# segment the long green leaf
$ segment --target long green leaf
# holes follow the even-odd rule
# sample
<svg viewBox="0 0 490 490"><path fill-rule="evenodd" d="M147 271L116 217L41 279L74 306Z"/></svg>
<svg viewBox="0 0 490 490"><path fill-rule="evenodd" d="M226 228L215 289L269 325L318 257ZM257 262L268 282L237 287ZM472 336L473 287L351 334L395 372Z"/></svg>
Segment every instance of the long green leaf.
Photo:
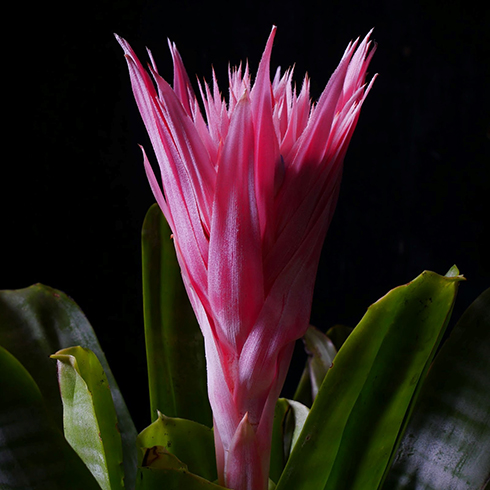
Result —
<svg viewBox="0 0 490 490"><path fill-rule="evenodd" d="M422 389L395 461L383 488L393 490L430 490L434 489L469 490L483 489L490 479L490 289L486 289L464 313L433 363Z"/></svg>
<svg viewBox="0 0 490 490"><path fill-rule="evenodd" d="M118 423L123 443L125 476L128 487L133 487L136 475L137 459L135 442L137 433L129 412L92 327L83 313L75 302L63 292L41 284L36 284L25 289L0 291L0 344L15 356L24 365L39 387L45 399L49 411L62 431L62 407L57 379L56 363L48 357L56 351L75 345L80 345L93 351L99 359L108 379L118 417Z"/></svg>
<svg viewBox="0 0 490 490"><path fill-rule="evenodd" d="M157 410L171 417L180 417L212 427L212 416L207 396L206 373L203 339L185 290L171 237L171 231L159 207L155 204L149 210L144 221L142 233L143 285L145 330L151 410L151 421L157 420Z"/></svg>
<svg viewBox="0 0 490 490"><path fill-rule="evenodd" d="M166 417L165 415L159 412L159 418L140 433L136 442L140 448L151 448L155 446L159 446L163 447L170 453L174 455L187 466L190 471L195 474L212 481L217 478L217 474L214 443L214 437L212 429L193 421L177 418Z"/></svg>
<svg viewBox="0 0 490 490"><path fill-rule="evenodd" d="M124 477L122 469L122 450L121 439L117 425L117 418L107 378L101 365L94 353L88 349L80 347L71 347L59 351L50 357L58 361L58 375L63 407L64 434L67 440L90 470L103 490L122 490Z"/></svg>
<svg viewBox="0 0 490 490"><path fill-rule="evenodd" d="M367 490L377 489L392 455L413 399L439 343L451 313L460 277L443 277L431 272L424 272L411 283L394 289L370 307L362 320L340 349L323 383L277 487L277 490Z"/></svg>
<svg viewBox="0 0 490 490"><path fill-rule="evenodd" d="M32 377L17 359L6 350L0 347L0 489L5 490L100 490L99 486L87 468L67 442L49 414L40 391Z"/></svg>

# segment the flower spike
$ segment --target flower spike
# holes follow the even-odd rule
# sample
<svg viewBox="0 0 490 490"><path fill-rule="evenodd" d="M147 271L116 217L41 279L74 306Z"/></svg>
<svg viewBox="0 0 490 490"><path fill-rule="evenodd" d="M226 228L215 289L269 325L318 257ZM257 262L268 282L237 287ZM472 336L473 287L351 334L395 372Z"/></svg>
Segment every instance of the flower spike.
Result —
<svg viewBox="0 0 490 490"><path fill-rule="evenodd" d="M303 336L308 326L315 278L322 245L336 206L344 158L364 101L375 78L366 86L366 71L375 49L369 40L371 32L360 42L351 42L316 105L312 105L309 94L310 81L306 75L298 94L292 80L293 70L277 71L271 83L270 62L276 29L273 25L255 79L251 85L248 65L228 69L228 103L222 97L214 71L211 85L198 83L204 110L202 114L176 45L168 41L174 65L173 88L159 75L150 53L152 79L125 40L117 37L125 53L135 98L155 151L162 178L162 190L145 154L143 159L150 186L171 228L184 283L204 336L208 375L208 391L213 414L219 483L235 490L265 490L267 486L274 407L284 382L296 339Z"/></svg>

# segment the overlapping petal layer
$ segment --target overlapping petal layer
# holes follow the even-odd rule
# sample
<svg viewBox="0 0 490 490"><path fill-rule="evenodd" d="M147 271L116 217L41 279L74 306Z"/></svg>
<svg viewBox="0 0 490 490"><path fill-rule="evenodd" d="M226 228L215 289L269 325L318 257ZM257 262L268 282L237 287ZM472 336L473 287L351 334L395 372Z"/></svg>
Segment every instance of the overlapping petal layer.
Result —
<svg viewBox="0 0 490 490"><path fill-rule="evenodd" d="M152 56L149 76L126 41L117 38L125 52L135 97L158 161L163 191L145 155L144 162L152 190L171 227L185 285L205 338L210 402L213 410L219 481L236 490L262 490L267 488L270 442L274 406L283 385L295 341L303 335L308 325L315 277L322 244L336 205L345 154L357 122L362 104L372 84L365 85L366 71L374 51L367 35L363 41L349 44L337 68L316 104L312 105L309 96L309 81L306 76L299 94L292 84L292 69L282 75L278 69L271 83L270 60L275 31L274 27L267 42L254 83L250 79L248 65L229 70L229 102L221 97L214 72L212 88L205 83L199 85L204 111L203 115L175 44L169 44L174 64L173 89L158 73Z"/></svg>

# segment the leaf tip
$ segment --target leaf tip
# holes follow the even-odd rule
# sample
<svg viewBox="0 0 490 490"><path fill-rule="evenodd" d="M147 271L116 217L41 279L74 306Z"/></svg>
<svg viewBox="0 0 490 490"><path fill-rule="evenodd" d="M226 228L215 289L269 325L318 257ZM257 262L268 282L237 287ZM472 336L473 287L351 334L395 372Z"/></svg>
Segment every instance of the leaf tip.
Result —
<svg viewBox="0 0 490 490"><path fill-rule="evenodd" d="M445 275L445 277L452 278L458 278L461 280L466 280L466 279L460 272L457 266L454 264L448 271Z"/></svg>

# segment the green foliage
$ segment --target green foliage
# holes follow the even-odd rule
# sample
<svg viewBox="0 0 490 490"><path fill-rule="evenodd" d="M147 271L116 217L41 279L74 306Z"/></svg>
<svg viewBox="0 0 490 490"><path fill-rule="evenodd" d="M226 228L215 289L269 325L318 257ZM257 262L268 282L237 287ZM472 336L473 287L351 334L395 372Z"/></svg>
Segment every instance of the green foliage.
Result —
<svg viewBox="0 0 490 490"><path fill-rule="evenodd" d="M208 427L193 421L184 419L167 417L159 411L157 420L139 434L137 441L138 447L146 449L158 446L162 447L169 453L175 456L185 463L190 472L212 481L217 479L213 431ZM148 459L145 455L144 459Z"/></svg>
<svg viewBox="0 0 490 490"><path fill-rule="evenodd" d="M63 292L41 284L37 284L24 289L0 291L0 344L19 360L39 387L50 416L62 432L62 406L57 378L56 362L48 357L58 350L75 345L80 345L93 351L99 360L108 380L117 413L119 430L121 434L123 446L125 481L129 489L133 486L136 473L136 452L135 441L137 433L126 405L91 325L76 303ZM55 451L47 451L45 457L56 464L57 456ZM25 430L34 430L35 422L24 419ZM0 425L0 434L4 433Z"/></svg>
<svg viewBox="0 0 490 490"><path fill-rule="evenodd" d="M102 490L120 490L124 488L123 482L124 476L122 466L122 450L121 439L117 425L117 418L107 378L101 365L94 353L88 349L80 347L71 347L59 351L50 357L58 361L58 373L60 389L63 405L63 411L64 433L67 440L96 478Z"/></svg>
<svg viewBox="0 0 490 490"><path fill-rule="evenodd" d="M325 378L301 433L277 486L277 490L362 490L378 488L405 426L407 415L443 334L453 307L460 276L445 277L429 272L425 272L409 284L396 288L371 306L361 322L343 344Z"/></svg>
<svg viewBox="0 0 490 490"><path fill-rule="evenodd" d="M486 487L490 479L490 292L486 291L469 307L434 360L453 306L461 276L455 267L445 277L427 271L405 286L397 287L371 306L354 331L338 325L325 334L311 327L303 340L309 358L294 400L278 400L273 427L269 490L442 490L474 490ZM19 291L0 291L0 412L0 489L27 488L38 490L123 490L123 455L127 489L150 490L227 490L216 483L216 467L210 407L207 398L202 337L184 290L169 229L159 209L154 205L147 214L142 234L145 325L153 423L136 438L134 426L90 324L75 303L63 293L39 284ZM48 356L56 351L64 410L62 415L55 363ZM135 441L141 454L137 463ZM63 416L66 440L61 434Z"/></svg>
<svg viewBox="0 0 490 490"><path fill-rule="evenodd" d="M138 470L136 490L228 490L223 487L211 482L216 479L216 464L214 454L214 442L212 430L207 427L196 422L183 419L167 417L158 412L158 419L139 434L137 444L140 450L141 460Z"/></svg>
<svg viewBox="0 0 490 490"><path fill-rule="evenodd" d="M440 489L463 490L483 489L490 480L490 288L477 298L460 319L435 360L425 381L393 466L383 488L387 490L409 490L415 488L422 490Z"/></svg>
<svg viewBox="0 0 490 490"><path fill-rule="evenodd" d="M0 413L0 488L4 490L18 489L44 490L101 490L90 472L64 438L47 409L42 395L34 379L16 358L4 348L0 347L0 392L1 396Z"/></svg>

